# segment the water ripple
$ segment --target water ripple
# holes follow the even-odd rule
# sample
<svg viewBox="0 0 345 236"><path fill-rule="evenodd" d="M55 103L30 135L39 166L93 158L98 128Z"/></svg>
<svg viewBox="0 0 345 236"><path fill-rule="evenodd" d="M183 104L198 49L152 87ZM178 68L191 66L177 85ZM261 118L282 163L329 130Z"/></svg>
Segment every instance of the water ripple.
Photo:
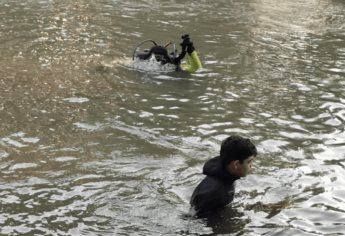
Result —
<svg viewBox="0 0 345 236"><path fill-rule="evenodd" d="M0 5L0 99L0 171L0 234L9 235L150 235L154 234L175 235L226 234L271 235L332 235L344 233L344 196L345 141L344 123L345 119L344 78L344 6L341 1L285 1L277 5L273 0L233 1L226 0L190 2L134 0L126 1L26 1L12 0ZM235 201L227 208L215 225L187 218L191 192L202 178L202 167L205 161L219 153L219 145L224 138L234 133L249 137L257 144L259 154L255 161L252 175L238 181ZM205 68L196 74L186 75L153 65L130 63L133 48L140 41L151 37L161 43L169 41L180 42L180 35L189 32Z"/></svg>

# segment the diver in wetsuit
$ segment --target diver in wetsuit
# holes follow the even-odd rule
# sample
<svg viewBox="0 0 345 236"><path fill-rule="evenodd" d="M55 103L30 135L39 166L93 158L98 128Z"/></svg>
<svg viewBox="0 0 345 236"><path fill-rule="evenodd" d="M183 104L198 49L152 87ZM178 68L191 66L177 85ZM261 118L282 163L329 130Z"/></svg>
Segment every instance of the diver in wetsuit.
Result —
<svg viewBox="0 0 345 236"><path fill-rule="evenodd" d="M150 40L155 44L150 50L143 53L137 53L133 55L133 59L137 58L141 60L149 60L153 55L157 61L164 65L168 63L176 66L176 71L185 71L191 73L193 73L202 67L202 65L196 51L192 41L191 41L189 36L190 35L186 34L181 36L182 40L180 44L182 50L180 54L176 56L176 51L169 54L167 48L171 43L164 46L157 45L154 41ZM186 63L181 64L181 62L187 54L187 59Z"/></svg>

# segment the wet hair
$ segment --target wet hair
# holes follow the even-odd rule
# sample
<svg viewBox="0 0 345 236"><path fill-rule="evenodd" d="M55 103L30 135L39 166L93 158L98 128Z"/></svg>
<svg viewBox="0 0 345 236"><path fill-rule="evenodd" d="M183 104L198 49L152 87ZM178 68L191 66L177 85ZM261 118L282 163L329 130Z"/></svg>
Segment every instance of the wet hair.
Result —
<svg viewBox="0 0 345 236"><path fill-rule="evenodd" d="M230 163L231 161L238 160L242 163L243 163L243 161L251 156L256 156L257 154L257 150L255 146L248 138L244 138L240 136L234 135L227 138L222 142L220 152L220 158L223 166L224 166Z"/></svg>

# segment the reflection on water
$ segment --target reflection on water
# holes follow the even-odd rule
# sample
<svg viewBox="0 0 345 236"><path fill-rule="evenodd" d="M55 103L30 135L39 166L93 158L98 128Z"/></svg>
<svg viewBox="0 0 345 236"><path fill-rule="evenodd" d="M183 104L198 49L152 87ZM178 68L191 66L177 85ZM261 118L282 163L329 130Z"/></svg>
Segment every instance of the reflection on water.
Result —
<svg viewBox="0 0 345 236"><path fill-rule="evenodd" d="M131 0L127 1L29 1L3 1L0 5L0 98L0 234L7 235L96 235L194 235L207 234L250 235L338 235L345 233L344 214L345 121L344 74L345 57L344 22L344 2L335 0L289 1L277 3L272 0L197 2ZM233 204L212 221L207 222L183 217L188 212L190 194L202 178L201 167L207 159L217 154L220 142L232 132L251 137L260 149L253 174L238 182L236 197ZM181 35L189 32L206 69L195 74L157 73L129 66L134 46L143 40L151 38L160 42L173 41L178 45Z"/></svg>

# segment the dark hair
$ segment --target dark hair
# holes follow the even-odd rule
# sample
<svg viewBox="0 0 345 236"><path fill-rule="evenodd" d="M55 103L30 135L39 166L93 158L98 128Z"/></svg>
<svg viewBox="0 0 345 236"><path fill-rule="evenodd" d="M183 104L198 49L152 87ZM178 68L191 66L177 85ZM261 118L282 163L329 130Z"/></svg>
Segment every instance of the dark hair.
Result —
<svg viewBox="0 0 345 236"><path fill-rule="evenodd" d="M166 48L162 46L157 46L159 45L155 46L154 46L151 48L147 57L148 58L153 54L154 54L157 61L161 62L162 66L163 65L167 63L172 63L172 59L169 57L168 52Z"/></svg>
<svg viewBox="0 0 345 236"><path fill-rule="evenodd" d="M227 165L229 163L234 160L239 160L242 164L245 159L246 159L251 156L255 156L257 155L257 151L255 146L248 138L244 138L236 135L234 135L225 139L222 143L220 151L220 158L222 162L223 165Z"/></svg>

